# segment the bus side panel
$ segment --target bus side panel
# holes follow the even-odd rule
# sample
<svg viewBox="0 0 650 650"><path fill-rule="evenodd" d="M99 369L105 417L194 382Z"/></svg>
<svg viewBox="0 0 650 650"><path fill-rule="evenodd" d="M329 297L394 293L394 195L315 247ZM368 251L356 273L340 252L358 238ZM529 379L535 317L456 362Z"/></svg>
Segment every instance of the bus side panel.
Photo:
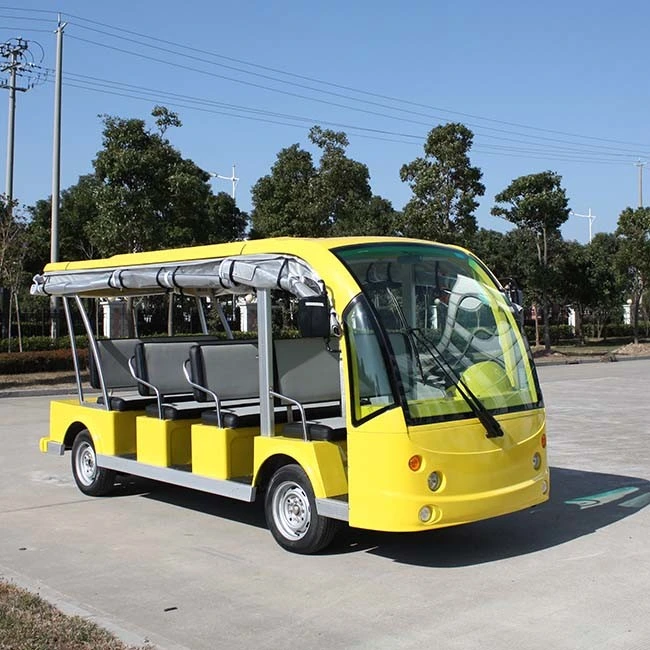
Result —
<svg viewBox="0 0 650 650"><path fill-rule="evenodd" d="M257 484L260 469L267 459L280 455L292 457L303 469L309 477L316 498L324 498L345 495L348 491L347 479L343 461L343 451L336 443L321 441L306 442L302 440L287 438L277 435L272 437L259 436L254 439L254 476L253 485Z"/></svg>
<svg viewBox="0 0 650 650"><path fill-rule="evenodd" d="M203 424L193 424L191 429L192 473L221 480L253 475L253 458L254 438L259 435L259 428L219 428L215 426Z"/></svg>
<svg viewBox="0 0 650 650"><path fill-rule="evenodd" d="M504 422L507 433L503 439L487 439L481 426L473 421L428 426L425 433L414 436L405 435L405 425L390 421L389 412L359 427L348 439L350 493L349 498L350 526L385 531L417 531L469 522L510 513L548 500L549 476L545 450L541 441L545 431L544 420L537 412ZM441 484L434 492L429 488L428 477L434 471L439 472ZM419 467L415 471L408 466L412 456L419 456ZM534 453L540 453L541 466L535 471L532 462ZM420 520L421 508L430 509L430 517L424 521Z"/></svg>
<svg viewBox="0 0 650 650"><path fill-rule="evenodd" d="M105 455L122 455L136 453L136 417L140 412L125 412L107 411L103 409L91 406L79 404L78 399L55 400L50 403L50 431L48 437L41 438L39 447L42 452L47 452L48 442L71 445L70 440L66 441L66 435L74 428L80 429L84 428L88 429L92 437L97 453Z"/></svg>

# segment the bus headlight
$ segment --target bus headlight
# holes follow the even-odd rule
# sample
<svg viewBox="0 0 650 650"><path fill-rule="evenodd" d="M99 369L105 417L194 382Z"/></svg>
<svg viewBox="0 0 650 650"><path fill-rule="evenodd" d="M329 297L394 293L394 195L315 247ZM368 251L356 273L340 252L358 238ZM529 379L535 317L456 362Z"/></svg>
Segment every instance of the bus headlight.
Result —
<svg viewBox="0 0 650 650"><path fill-rule="evenodd" d="M422 506L418 513L419 520L423 523L427 523L431 518L433 514L432 508L429 506Z"/></svg>
<svg viewBox="0 0 650 650"><path fill-rule="evenodd" d="M438 490L442 482L441 475L436 471L430 473L427 479L428 486L431 491L434 492Z"/></svg>
<svg viewBox="0 0 650 650"><path fill-rule="evenodd" d="M541 456L537 451L533 456L532 461L533 469L536 471L540 469L542 462Z"/></svg>

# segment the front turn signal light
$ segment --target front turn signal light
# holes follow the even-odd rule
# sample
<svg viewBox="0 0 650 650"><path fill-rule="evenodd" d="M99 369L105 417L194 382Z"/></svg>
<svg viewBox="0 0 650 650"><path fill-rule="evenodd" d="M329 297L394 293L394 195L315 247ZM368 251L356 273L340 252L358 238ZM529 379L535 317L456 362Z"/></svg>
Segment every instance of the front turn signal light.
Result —
<svg viewBox="0 0 650 650"><path fill-rule="evenodd" d="M417 471L421 468L422 464L422 457L418 455L413 455L413 456L409 458L408 464L409 468L413 471Z"/></svg>

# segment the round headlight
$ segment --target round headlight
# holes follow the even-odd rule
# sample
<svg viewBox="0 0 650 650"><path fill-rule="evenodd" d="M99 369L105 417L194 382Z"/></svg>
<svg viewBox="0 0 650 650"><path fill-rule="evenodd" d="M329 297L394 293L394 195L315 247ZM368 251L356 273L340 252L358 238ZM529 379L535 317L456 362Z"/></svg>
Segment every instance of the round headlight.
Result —
<svg viewBox="0 0 650 650"><path fill-rule="evenodd" d="M428 522L431 518L433 513L431 506L422 506L418 513L419 520L423 523Z"/></svg>
<svg viewBox="0 0 650 650"><path fill-rule="evenodd" d="M532 460L532 464L535 471L539 470L541 466L542 462L541 455L537 452L534 453Z"/></svg>
<svg viewBox="0 0 650 650"><path fill-rule="evenodd" d="M434 492L438 490L442 482L440 474L436 471L430 473L427 479L428 486L430 490Z"/></svg>

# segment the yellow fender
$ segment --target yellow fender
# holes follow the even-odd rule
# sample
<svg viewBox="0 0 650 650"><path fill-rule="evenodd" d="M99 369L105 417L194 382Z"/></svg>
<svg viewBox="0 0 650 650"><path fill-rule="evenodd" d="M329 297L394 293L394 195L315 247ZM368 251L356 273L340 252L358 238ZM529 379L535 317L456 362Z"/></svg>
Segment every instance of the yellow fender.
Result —
<svg viewBox="0 0 650 650"><path fill-rule="evenodd" d="M254 467L253 484L257 485L271 476L265 476L265 468L274 463L274 459L281 461L283 457L288 457L301 466L308 476L316 498L332 497L347 494L348 490L347 478L343 461L344 451L342 447L335 443L323 441L313 441L307 442L303 440L276 436L257 436L254 442Z"/></svg>

